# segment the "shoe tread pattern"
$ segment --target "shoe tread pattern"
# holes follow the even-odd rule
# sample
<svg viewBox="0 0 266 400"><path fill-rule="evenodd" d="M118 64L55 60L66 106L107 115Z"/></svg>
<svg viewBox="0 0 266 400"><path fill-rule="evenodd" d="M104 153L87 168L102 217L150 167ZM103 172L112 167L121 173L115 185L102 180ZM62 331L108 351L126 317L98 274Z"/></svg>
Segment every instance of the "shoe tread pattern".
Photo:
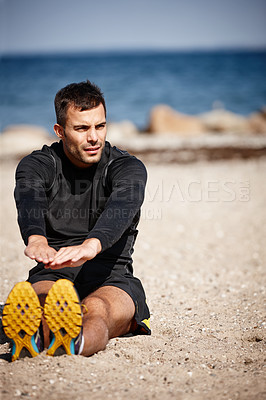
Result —
<svg viewBox="0 0 266 400"><path fill-rule="evenodd" d="M12 357L12 361L15 361L20 355L22 349L26 348L33 358L39 354L36 352L32 346L31 339L38 329L41 321L42 313L42 309L37 295L29 282L19 282L14 286L9 295L4 306L2 322L5 334L15 342L15 351Z"/></svg>
<svg viewBox="0 0 266 400"><path fill-rule="evenodd" d="M53 356L58 348L63 346L67 355L71 355L71 343L72 339L77 337L80 332L82 324L82 316L80 304L78 296L71 281L64 279L59 279L52 287L47 295L44 307L44 316L49 328L53 333L55 337L52 346L48 349L47 354Z"/></svg>

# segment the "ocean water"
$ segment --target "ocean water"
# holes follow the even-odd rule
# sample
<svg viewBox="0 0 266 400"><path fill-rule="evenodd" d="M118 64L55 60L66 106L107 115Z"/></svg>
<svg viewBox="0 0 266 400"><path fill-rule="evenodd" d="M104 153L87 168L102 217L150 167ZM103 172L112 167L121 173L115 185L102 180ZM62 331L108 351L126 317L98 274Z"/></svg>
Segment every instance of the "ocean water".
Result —
<svg viewBox="0 0 266 400"><path fill-rule="evenodd" d="M231 111L244 115L248 115L266 105L266 52L246 52L242 51L218 52L139 52L74 54L62 55L18 56L0 57L1 88L0 93L0 131L10 124L35 124L43 126L51 132L55 119L53 103L55 94L58 90L69 83L88 79L96 83L103 90L107 104L108 121L132 120L141 130L148 124L150 110L154 105L164 103L183 113L194 115L208 111L218 104Z"/></svg>

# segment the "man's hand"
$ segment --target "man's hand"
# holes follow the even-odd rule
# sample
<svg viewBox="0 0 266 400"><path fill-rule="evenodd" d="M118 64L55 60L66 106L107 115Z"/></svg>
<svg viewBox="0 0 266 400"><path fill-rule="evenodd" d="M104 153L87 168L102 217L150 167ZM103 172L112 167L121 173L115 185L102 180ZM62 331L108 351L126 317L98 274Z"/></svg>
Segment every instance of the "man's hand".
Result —
<svg viewBox="0 0 266 400"><path fill-rule="evenodd" d="M47 264L53 261L56 254L56 250L49 246L47 240L44 236L38 235L31 235L28 240L28 244L24 252L25 255L30 258L39 262L44 262L42 263Z"/></svg>
<svg viewBox="0 0 266 400"><path fill-rule="evenodd" d="M45 268L59 269L65 267L77 267L83 265L87 261L92 259L100 252L102 248L99 239L92 238L84 241L81 245L65 247L61 248L56 254L53 260L45 265Z"/></svg>

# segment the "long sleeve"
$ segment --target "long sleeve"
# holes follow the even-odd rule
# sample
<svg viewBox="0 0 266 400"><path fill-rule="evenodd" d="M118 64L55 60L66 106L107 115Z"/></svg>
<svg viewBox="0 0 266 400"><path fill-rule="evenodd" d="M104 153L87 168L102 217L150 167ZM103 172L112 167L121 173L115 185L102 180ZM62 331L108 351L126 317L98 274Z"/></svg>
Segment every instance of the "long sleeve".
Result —
<svg viewBox="0 0 266 400"><path fill-rule="evenodd" d="M111 164L107 179L107 183L111 188L111 194L106 204L104 209L93 228L89 233L88 238L97 238L100 240L102 247L102 252L109 248L120 239L123 234L131 225L135 217L139 211L144 199L145 188L147 177L147 173L145 167L142 162L134 157L127 157L115 161Z"/></svg>
<svg viewBox="0 0 266 400"><path fill-rule="evenodd" d="M14 194L18 213L18 221L22 237L27 246L29 236L34 235L39 235L46 236L45 217L48 210L48 204L46 192L52 184L54 175L55 167L53 159L50 155L39 152L35 152L21 160L16 171L16 185Z"/></svg>

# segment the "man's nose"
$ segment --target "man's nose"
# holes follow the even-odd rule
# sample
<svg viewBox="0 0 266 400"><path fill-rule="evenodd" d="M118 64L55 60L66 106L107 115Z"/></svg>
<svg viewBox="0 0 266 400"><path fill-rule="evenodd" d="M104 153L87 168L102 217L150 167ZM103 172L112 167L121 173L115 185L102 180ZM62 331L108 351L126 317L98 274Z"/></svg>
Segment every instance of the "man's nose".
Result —
<svg viewBox="0 0 266 400"><path fill-rule="evenodd" d="M92 128L88 131L87 137L87 141L90 142L96 143L98 140L98 136L97 131L94 127L90 127Z"/></svg>

